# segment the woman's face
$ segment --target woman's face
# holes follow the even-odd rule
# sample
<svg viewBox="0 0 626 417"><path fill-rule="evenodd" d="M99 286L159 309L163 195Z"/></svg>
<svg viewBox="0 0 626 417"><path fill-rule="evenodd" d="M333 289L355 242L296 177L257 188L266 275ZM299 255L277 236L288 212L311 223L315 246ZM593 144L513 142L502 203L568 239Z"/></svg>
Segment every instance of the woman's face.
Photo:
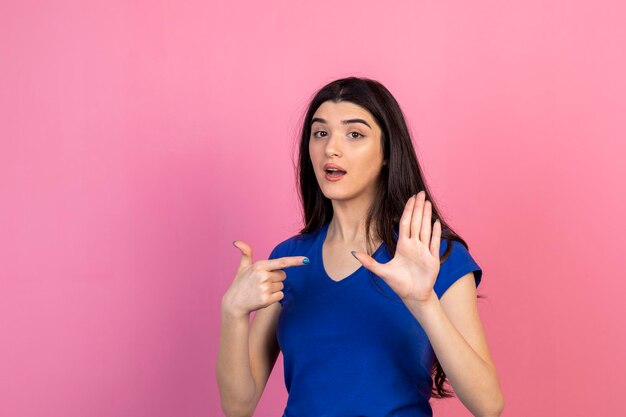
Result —
<svg viewBox="0 0 626 417"><path fill-rule="evenodd" d="M381 141L381 131L368 110L353 103L325 101L317 110L312 118L311 133L309 144L309 152L317 180L323 194L331 200L348 200L358 197L374 198L377 180L383 164L383 153ZM326 163L335 164L346 173L340 175L328 174L325 168Z"/></svg>

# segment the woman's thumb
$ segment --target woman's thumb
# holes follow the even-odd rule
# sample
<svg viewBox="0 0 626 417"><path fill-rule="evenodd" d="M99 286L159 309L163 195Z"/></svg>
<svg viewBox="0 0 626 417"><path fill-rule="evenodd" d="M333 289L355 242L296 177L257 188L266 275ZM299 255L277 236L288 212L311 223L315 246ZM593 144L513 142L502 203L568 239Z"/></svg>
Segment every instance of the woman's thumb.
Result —
<svg viewBox="0 0 626 417"><path fill-rule="evenodd" d="M374 259L370 256L365 253L355 252L357 251L351 251L352 255L366 268L378 276L382 277L382 271L381 264Z"/></svg>
<svg viewBox="0 0 626 417"><path fill-rule="evenodd" d="M241 251L241 258L239 268L241 268L252 264L252 248L246 242L235 240L237 241L233 241L233 245Z"/></svg>

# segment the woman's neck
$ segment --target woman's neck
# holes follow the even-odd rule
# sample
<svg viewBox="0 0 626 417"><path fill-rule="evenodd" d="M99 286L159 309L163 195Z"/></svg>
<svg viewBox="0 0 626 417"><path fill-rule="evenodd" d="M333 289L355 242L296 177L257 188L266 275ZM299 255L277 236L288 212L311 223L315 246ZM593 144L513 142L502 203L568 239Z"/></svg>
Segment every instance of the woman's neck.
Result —
<svg viewBox="0 0 626 417"><path fill-rule="evenodd" d="M329 224L327 234L327 240L340 245L351 245L366 242L366 231L365 224L368 210L371 203L370 201L357 201L351 200L348 202L333 200L333 217ZM370 231L371 238L372 238L374 226L372 223Z"/></svg>

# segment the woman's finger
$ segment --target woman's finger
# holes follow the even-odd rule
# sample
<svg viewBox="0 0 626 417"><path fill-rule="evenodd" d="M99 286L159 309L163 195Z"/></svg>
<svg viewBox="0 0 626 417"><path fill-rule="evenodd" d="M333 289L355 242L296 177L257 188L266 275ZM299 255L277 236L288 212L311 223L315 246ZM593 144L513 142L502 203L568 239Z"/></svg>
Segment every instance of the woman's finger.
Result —
<svg viewBox="0 0 626 417"><path fill-rule="evenodd" d="M410 238L410 231L411 217L416 197L417 196L413 195L407 201L402 215L400 220L399 229L399 234L398 239Z"/></svg>
<svg viewBox="0 0 626 417"><path fill-rule="evenodd" d="M274 270L269 272L269 275L270 281L274 282L283 281L285 280L287 275L285 271L278 269L280 270Z"/></svg>
<svg viewBox="0 0 626 417"><path fill-rule="evenodd" d="M270 288L271 292L273 293L279 291L281 291L284 287L284 286L283 282L279 281L280 282L272 282Z"/></svg>
<svg viewBox="0 0 626 417"><path fill-rule="evenodd" d="M430 247L431 231L432 205L430 201L426 200L424 204L424 209L422 219L420 235L420 240L426 247Z"/></svg>
<svg viewBox="0 0 626 417"><path fill-rule="evenodd" d="M439 259L440 245L441 236L442 230L441 223L439 219L437 219L434 224L433 228L432 237L430 244L430 251L433 256L437 259Z"/></svg>
<svg viewBox="0 0 626 417"><path fill-rule="evenodd" d="M425 191L423 190L417 194L417 198L412 213L410 233L411 238L419 239L422 219L423 208L425 197Z"/></svg>
<svg viewBox="0 0 626 417"><path fill-rule="evenodd" d="M268 260L261 260L257 262L261 267L269 271L287 268L289 267L306 265L308 262L308 258L301 256L289 256Z"/></svg>
<svg viewBox="0 0 626 417"><path fill-rule="evenodd" d="M246 267L252 264L252 255L253 257L252 249L250 245L242 241L236 241L238 240L232 242L233 246L234 246L241 251L241 255L239 269Z"/></svg>
<svg viewBox="0 0 626 417"><path fill-rule="evenodd" d="M385 275L385 264L378 263L375 259L368 255L369 254L353 251L352 250L352 254L364 267L378 276L384 279Z"/></svg>

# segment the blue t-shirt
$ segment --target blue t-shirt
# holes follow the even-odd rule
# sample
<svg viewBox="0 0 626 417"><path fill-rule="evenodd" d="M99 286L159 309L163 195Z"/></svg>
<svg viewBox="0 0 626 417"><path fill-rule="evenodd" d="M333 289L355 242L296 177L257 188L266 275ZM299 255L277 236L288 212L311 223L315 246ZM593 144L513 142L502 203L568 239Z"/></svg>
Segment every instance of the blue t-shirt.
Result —
<svg viewBox="0 0 626 417"><path fill-rule="evenodd" d="M318 231L294 236L280 243L272 250L269 259L287 256L308 256L311 264L285 268L286 276L276 332L284 360L284 375L288 398L283 417L349 417L353 416L390 417L416 417L433 416L429 402L432 386L431 370L434 359L434 352L426 334L418 322L395 292L379 277L362 266L352 274L336 282L329 277L322 262L322 246L327 233L328 223ZM473 271L477 287L481 281L482 270L460 242L452 241L452 250L447 259L441 266L434 288L438 298L459 278ZM392 260L384 241L372 255L380 264ZM446 250L448 240L441 240L440 255Z"/></svg>

